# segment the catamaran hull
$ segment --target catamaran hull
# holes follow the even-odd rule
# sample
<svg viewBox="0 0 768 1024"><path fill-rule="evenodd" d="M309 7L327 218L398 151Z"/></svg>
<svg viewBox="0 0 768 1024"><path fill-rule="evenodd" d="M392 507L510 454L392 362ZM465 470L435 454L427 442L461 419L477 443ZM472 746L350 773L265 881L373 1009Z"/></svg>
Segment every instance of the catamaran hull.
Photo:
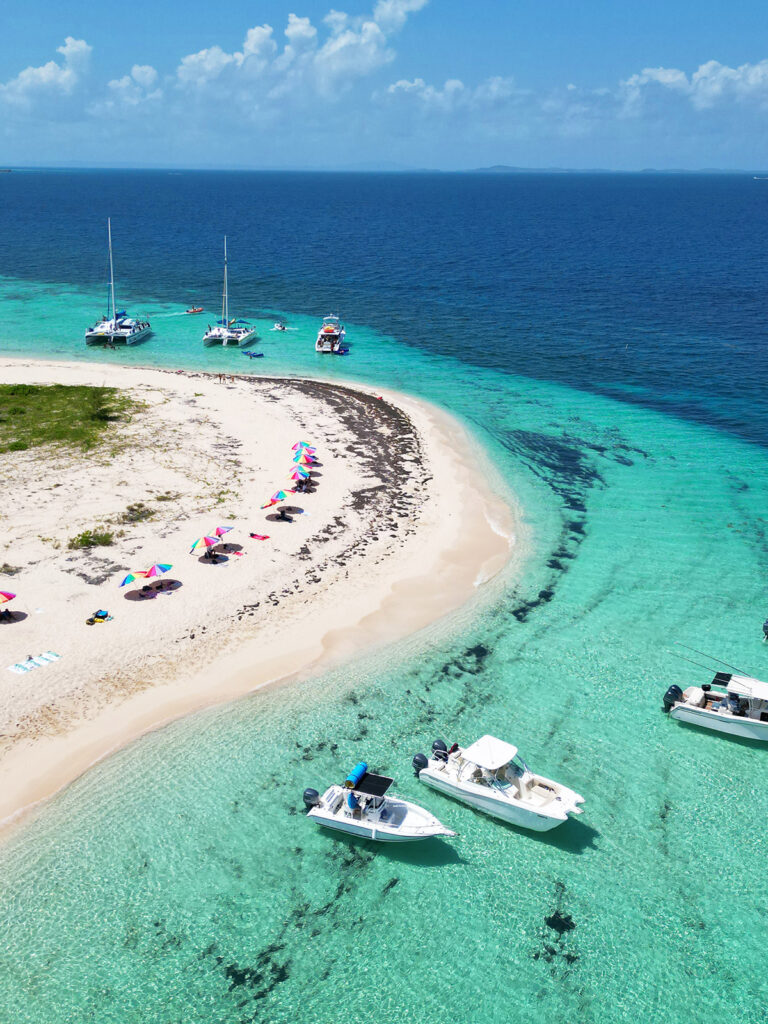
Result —
<svg viewBox="0 0 768 1024"><path fill-rule="evenodd" d="M451 782L441 777L440 773L428 768L420 770L419 779L432 788L477 810L517 826L541 832L549 831L567 820L568 814L564 809L558 814L541 814L514 804L502 797L497 798L474 791L476 787Z"/></svg>
<svg viewBox="0 0 768 1024"><path fill-rule="evenodd" d="M754 719L724 714L681 704L672 708L668 714L672 718L696 726L742 738L764 741L768 742L768 722L764 722Z"/></svg>
<svg viewBox="0 0 768 1024"><path fill-rule="evenodd" d="M124 344L128 345L137 343L145 338L151 333L151 329L148 327L130 335L105 333L91 334L85 334L85 340L87 345L114 344Z"/></svg>

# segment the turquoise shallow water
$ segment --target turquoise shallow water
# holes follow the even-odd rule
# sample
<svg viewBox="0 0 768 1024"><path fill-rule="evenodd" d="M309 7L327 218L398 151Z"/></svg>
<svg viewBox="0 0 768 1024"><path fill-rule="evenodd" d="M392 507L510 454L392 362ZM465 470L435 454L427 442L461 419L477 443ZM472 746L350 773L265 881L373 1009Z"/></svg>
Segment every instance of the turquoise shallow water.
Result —
<svg viewBox="0 0 768 1024"><path fill-rule="evenodd" d="M263 317L256 372L318 373L402 388L437 402L469 423L522 505L534 545L522 579L511 581L479 620L464 617L330 674L181 721L120 752L67 790L0 852L0 1019L17 1022L378 1022L388 1024L446 1017L469 1022L754 1022L764 1019L766 896L761 885L768 795L767 751L673 724L659 710L667 683L705 677L670 653L675 639L765 676L768 650L760 641L768 563L768 456L766 448L691 417L684 419L647 407L644 384L620 381L624 399L463 361L419 345L419 338L350 322L351 356L330 362L310 350L316 319L285 312L296 332L271 334L272 315ZM530 764L579 790L586 797L585 815L544 838L506 827L422 788L409 770L411 757L438 736L465 741L487 731L515 741ZM201 349L201 318L179 318L169 300L125 296L152 313L157 338L128 352L90 355L79 338L99 299L89 287L6 278L2 281L5 351L211 369L252 367L242 354ZM310 826L300 810L304 786L323 787L361 757L396 778L398 792L423 804L461 834L457 840L401 851L335 838ZM688 381L670 379L668 396L690 397ZM27 330L31 312L51 328Z"/></svg>

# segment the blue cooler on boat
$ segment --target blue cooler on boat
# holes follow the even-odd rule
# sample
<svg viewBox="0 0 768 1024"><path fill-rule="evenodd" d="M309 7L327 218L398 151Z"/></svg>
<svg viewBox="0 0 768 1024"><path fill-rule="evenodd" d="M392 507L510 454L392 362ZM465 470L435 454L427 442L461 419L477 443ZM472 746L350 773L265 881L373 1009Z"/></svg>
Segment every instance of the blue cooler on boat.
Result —
<svg viewBox="0 0 768 1024"><path fill-rule="evenodd" d="M359 762L353 769L347 777L344 784L346 788L353 789L357 786L367 771L367 763L363 762Z"/></svg>

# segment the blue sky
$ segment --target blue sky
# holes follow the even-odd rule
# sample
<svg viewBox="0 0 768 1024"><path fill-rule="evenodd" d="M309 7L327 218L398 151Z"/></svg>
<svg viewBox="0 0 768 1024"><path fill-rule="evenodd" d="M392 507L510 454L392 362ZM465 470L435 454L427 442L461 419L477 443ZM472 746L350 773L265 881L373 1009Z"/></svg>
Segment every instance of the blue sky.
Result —
<svg viewBox="0 0 768 1024"><path fill-rule="evenodd" d="M728 5L721 0L648 0L644 3L560 0L340 0L337 8L320 0L210 3L146 0L117 5L74 0L58 5L29 0L5 20L0 38L0 164L306 168L404 167L458 169L496 164L630 169L683 167L765 168L768 158L768 3L748 0Z"/></svg>

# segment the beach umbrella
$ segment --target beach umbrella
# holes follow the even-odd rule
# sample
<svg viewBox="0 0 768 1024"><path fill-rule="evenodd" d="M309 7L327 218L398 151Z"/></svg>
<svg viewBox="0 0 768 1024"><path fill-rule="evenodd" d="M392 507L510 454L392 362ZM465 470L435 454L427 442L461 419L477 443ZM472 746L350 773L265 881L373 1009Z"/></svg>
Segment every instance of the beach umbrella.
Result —
<svg viewBox="0 0 768 1024"><path fill-rule="evenodd" d="M314 456L310 454L309 455L304 452L302 452L295 455L292 461L297 464L305 465L309 465L313 464L316 460Z"/></svg>
<svg viewBox="0 0 768 1024"><path fill-rule="evenodd" d="M4 604L14 599L16 595L12 593L8 592L4 592L0 591L0 604Z"/></svg>
<svg viewBox="0 0 768 1024"><path fill-rule="evenodd" d="M271 498L268 502L261 506L262 509L267 508L282 501L286 500L287 496L286 491L280 490L274 493Z"/></svg>
<svg viewBox="0 0 768 1024"><path fill-rule="evenodd" d="M292 446L292 450L296 451L303 448L309 448L314 451L314 447L309 444L308 442L304 441L299 441Z"/></svg>
<svg viewBox="0 0 768 1024"><path fill-rule="evenodd" d="M204 536L197 539L192 545L190 549L190 553L203 546L207 548L217 544L219 539L216 537Z"/></svg>
<svg viewBox="0 0 768 1024"><path fill-rule="evenodd" d="M309 478L309 473L300 467L296 467L290 475L290 478L295 481Z"/></svg>
<svg viewBox="0 0 768 1024"><path fill-rule="evenodd" d="M215 536L220 538L226 534L234 529L233 527L227 527L217 526L213 532Z"/></svg>
<svg viewBox="0 0 768 1024"><path fill-rule="evenodd" d="M172 564L162 563L157 563L150 566L152 567L142 574L147 578L152 578L157 577L167 572L172 568Z"/></svg>
<svg viewBox="0 0 768 1024"><path fill-rule="evenodd" d="M122 587L129 585L131 583L135 582L137 578L146 576L146 573L143 571L138 571L134 573L129 573L122 581L119 586Z"/></svg>

